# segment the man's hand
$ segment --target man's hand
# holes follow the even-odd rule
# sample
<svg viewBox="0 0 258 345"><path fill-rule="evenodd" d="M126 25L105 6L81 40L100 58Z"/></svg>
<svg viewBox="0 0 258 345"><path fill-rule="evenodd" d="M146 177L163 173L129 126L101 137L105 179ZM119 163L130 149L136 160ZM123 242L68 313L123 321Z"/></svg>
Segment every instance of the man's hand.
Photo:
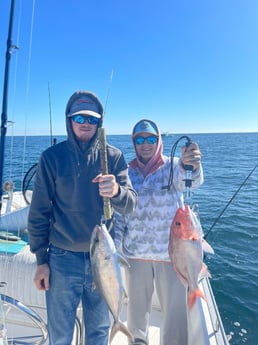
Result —
<svg viewBox="0 0 258 345"><path fill-rule="evenodd" d="M37 288L37 289L46 291L47 290L49 289L49 275L50 273L48 264L44 264L42 265L38 265L37 268L34 278L34 282Z"/></svg>
<svg viewBox="0 0 258 345"><path fill-rule="evenodd" d="M99 174L91 181L94 183L99 183L99 192L100 196L105 197L111 198L116 196L118 195L120 190L119 185L116 181L116 180L115 176L111 174L107 174L105 175Z"/></svg>

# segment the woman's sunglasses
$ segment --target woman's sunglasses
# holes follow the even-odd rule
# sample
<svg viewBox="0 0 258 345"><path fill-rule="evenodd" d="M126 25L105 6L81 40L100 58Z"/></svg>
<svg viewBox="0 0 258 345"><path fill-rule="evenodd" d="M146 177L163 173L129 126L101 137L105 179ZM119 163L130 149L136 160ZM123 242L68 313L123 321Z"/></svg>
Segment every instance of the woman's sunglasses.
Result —
<svg viewBox="0 0 258 345"><path fill-rule="evenodd" d="M92 116L88 116L77 114L79 115L75 115L71 117L74 122L78 124L84 124L86 122L91 125L96 125L98 124L100 119L97 118Z"/></svg>
<svg viewBox="0 0 258 345"><path fill-rule="evenodd" d="M141 145L145 143L145 141L149 144L156 144L158 139L156 136L140 137L141 136L134 138L134 143L137 145Z"/></svg>

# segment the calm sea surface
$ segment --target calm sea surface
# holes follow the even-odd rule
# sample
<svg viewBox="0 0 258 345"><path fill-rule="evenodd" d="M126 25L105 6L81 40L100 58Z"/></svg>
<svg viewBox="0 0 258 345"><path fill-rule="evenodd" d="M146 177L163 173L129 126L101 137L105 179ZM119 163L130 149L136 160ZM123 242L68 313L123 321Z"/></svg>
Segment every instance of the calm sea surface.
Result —
<svg viewBox="0 0 258 345"><path fill-rule="evenodd" d="M258 133L236 133L232 134L191 134L190 138L199 144L202 154L202 160L206 182L192 195L192 202L199 204L201 222L205 233L212 229L207 238L208 242L214 247L215 254L206 258L206 262L212 275L211 283L226 333L231 336L230 344L234 345L243 344L253 345L258 344L258 167L248 176L258 163ZM18 137L6 137L6 159L7 163L4 170L5 178L12 178L15 182L16 189L20 189L22 179L29 168L38 161L41 152L50 145L50 137L26 137ZM108 136L108 142L120 148L124 152L127 162L133 157L131 139L129 135L114 136ZM164 153L170 155L172 146L181 135L171 135L163 138L164 148ZM180 148L185 143L184 139L179 144L177 156L180 152ZM64 141L65 137L57 137L57 142Z"/></svg>

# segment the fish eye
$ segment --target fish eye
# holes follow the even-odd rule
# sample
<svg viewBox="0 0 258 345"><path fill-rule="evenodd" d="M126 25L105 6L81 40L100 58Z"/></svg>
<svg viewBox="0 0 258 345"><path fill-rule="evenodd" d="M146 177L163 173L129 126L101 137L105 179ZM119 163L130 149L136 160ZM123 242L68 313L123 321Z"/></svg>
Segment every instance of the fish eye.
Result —
<svg viewBox="0 0 258 345"><path fill-rule="evenodd" d="M176 226L181 226L181 223L178 221L176 221Z"/></svg>

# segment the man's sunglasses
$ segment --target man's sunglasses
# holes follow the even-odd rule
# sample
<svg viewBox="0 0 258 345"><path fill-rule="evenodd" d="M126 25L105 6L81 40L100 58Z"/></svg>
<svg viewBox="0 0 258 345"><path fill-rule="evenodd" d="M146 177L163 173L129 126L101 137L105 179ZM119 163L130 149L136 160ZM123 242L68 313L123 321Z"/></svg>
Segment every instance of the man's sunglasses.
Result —
<svg viewBox="0 0 258 345"><path fill-rule="evenodd" d="M140 137L141 136L134 138L134 143L137 145L141 145L145 143L145 141L149 144L156 144L158 139L156 136Z"/></svg>
<svg viewBox="0 0 258 345"><path fill-rule="evenodd" d="M71 117L74 122L78 124L84 124L86 122L91 125L96 125L98 124L100 119L97 118L92 116L88 116L77 114L79 115L75 115Z"/></svg>

